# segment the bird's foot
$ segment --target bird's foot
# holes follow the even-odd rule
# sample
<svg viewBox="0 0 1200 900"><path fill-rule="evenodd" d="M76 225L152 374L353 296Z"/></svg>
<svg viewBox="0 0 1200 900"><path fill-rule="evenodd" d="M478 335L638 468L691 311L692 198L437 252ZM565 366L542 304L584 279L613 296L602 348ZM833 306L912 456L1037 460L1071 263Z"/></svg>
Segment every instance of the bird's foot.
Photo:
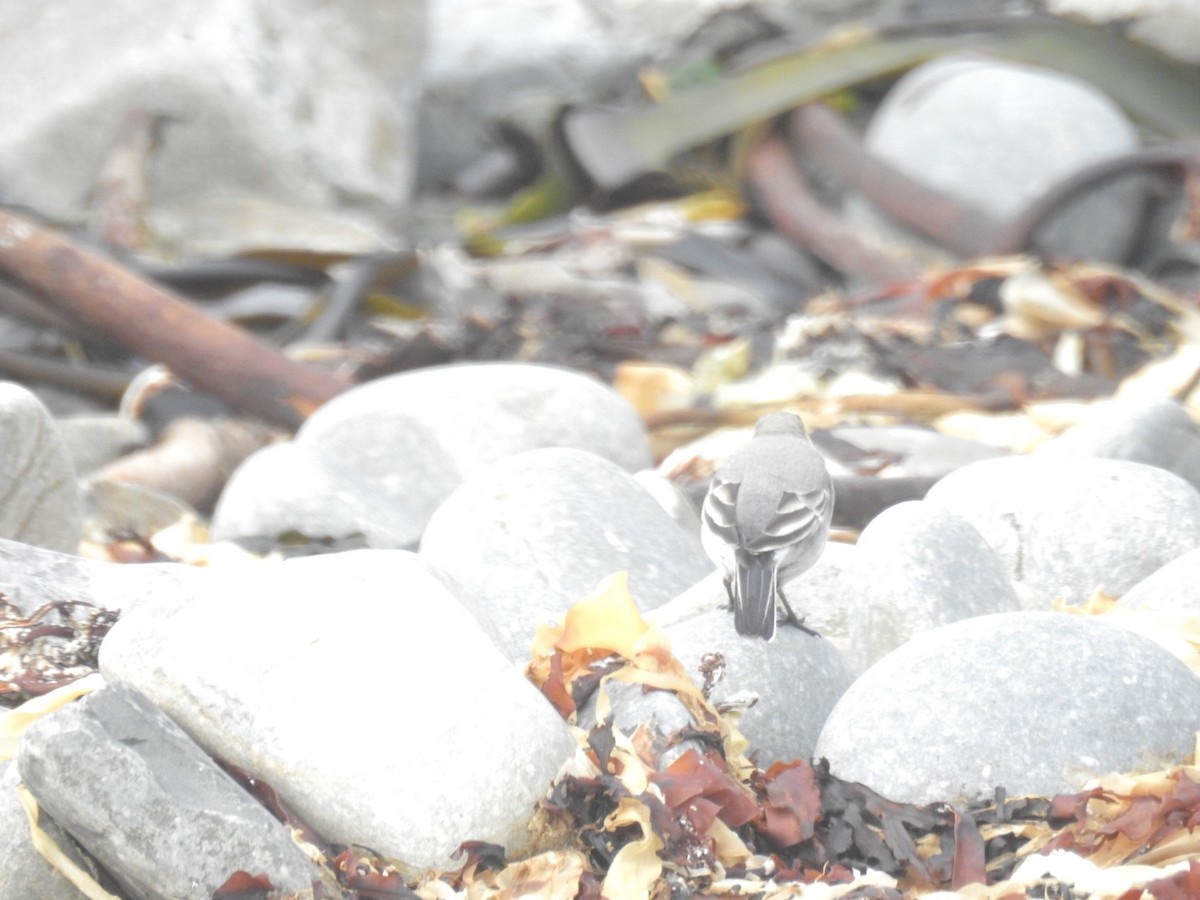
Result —
<svg viewBox="0 0 1200 900"><path fill-rule="evenodd" d="M786 618L787 623L814 637L821 637L820 633L806 625L804 621L803 617L796 617L790 614Z"/></svg>
<svg viewBox="0 0 1200 900"><path fill-rule="evenodd" d="M732 575L726 575L723 582L728 600L728 603L720 608L732 611L735 607L735 600Z"/></svg>
<svg viewBox="0 0 1200 900"><path fill-rule="evenodd" d="M798 628L804 632L813 636L818 637L822 636L818 632L804 624L804 617L796 615L784 594L781 585L777 590L777 596L786 612L784 619L786 623Z"/></svg>

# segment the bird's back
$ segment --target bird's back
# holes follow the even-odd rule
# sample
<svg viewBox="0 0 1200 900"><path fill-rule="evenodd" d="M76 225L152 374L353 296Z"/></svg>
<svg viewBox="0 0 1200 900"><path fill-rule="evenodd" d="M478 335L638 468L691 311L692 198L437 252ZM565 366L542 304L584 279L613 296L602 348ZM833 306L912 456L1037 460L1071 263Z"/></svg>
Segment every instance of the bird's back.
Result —
<svg viewBox="0 0 1200 900"><path fill-rule="evenodd" d="M762 533L775 518L783 491L792 491L803 496L818 488L831 489L829 477L820 457L807 441L799 442L793 437L766 435L753 439L752 443L735 451L726 458L719 470L720 480L739 484L736 503L736 524L744 542L751 542Z"/></svg>

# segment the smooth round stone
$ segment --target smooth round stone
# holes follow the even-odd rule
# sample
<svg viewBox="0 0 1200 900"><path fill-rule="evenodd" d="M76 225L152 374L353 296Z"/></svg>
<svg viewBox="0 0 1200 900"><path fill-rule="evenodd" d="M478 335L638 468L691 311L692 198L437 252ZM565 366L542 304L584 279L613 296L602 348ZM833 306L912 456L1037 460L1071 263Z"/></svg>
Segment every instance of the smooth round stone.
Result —
<svg viewBox="0 0 1200 900"><path fill-rule="evenodd" d="M847 661L851 661L850 638L852 609L859 601L860 583L856 577L859 560L858 545L829 541L821 555L811 568L788 579L782 585L783 591L796 614L802 618L806 626L817 632L837 649Z"/></svg>
<svg viewBox="0 0 1200 900"><path fill-rule="evenodd" d="M1167 562L1200 545L1200 493L1181 478L1162 469L1133 462L1102 459L1059 459L1036 455L979 461L949 474L930 490L925 501L943 506L970 522L997 552L1017 586L1029 589L1033 598L1046 607L1057 598L1078 604L1098 589L1117 597Z"/></svg>
<svg viewBox="0 0 1200 900"><path fill-rule="evenodd" d="M30 391L14 383L0 381L0 433L5 451L0 461L0 537L52 550L71 553L77 551L82 531L82 500L71 458L47 410Z"/></svg>
<svg viewBox="0 0 1200 900"><path fill-rule="evenodd" d="M361 385L334 398L309 417L296 439L332 459L353 461L348 467L354 468L367 447L378 447L383 459L371 460L397 477L406 475L406 451L414 425L440 445L463 479L507 455L547 447L570 447L595 453L632 472L652 465L644 427L633 408L612 389L588 375L556 367L521 363L474 363L433 367L394 375Z"/></svg>
<svg viewBox="0 0 1200 900"><path fill-rule="evenodd" d="M1017 610L1021 607L1003 563L978 530L962 517L942 507L919 501L900 504L880 513L863 532L857 544L858 597L849 607L851 655L857 670L862 671L915 635L932 628L980 615Z"/></svg>
<svg viewBox="0 0 1200 900"><path fill-rule="evenodd" d="M1102 401L1092 405L1077 424L1038 449L1037 454L1062 458L1078 458L1095 457L1126 460L1155 466L1173 472L1200 490L1200 428L1178 402L1164 398L1130 398Z"/></svg>
<svg viewBox="0 0 1200 900"><path fill-rule="evenodd" d="M737 635L730 610L718 609L666 628L674 653L698 685L704 686L706 671L720 670L723 676L713 685L709 698L717 706L751 695L757 698L756 702L742 713L737 725L758 755L758 763L765 767L775 760L810 759L827 716L852 682L851 670L832 642L781 623L773 642Z"/></svg>
<svg viewBox="0 0 1200 900"><path fill-rule="evenodd" d="M102 644L99 667L107 680L136 687L212 754L232 762L269 783L296 812L329 841L371 847L414 868L454 866L451 857L466 835L505 845L513 856L539 851L541 837L528 829L533 810L576 745L549 703L496 648L475 619L413 553L396 550L363 550L212 571L193 596L144 605L123 616Z"/></svg>
<svg viewBox="0 0 1200 900"><path fill-rule="evenodd" d="M1089 618L1062 613L1021 611L973 618L922 633L878 662L850 687L830 715L818 741L815 755L827 758L836 776L868 785L893 800L916 803L984 798L1001 785L1011 797L1026 794L1048 795L1077 789L1087 778L1107 772L1158 768L1189 756L1200 721L1200 681L1183 663L1148 639Z"/></svg>
<svg viewBox="0 0 1200 900"><path fill-rule="evenodd" d="M660 606L700 580L713 569L696 536L683 529L630 474L608 460L580 450L553 447L509 456L466 481L442 504L431 520L421 541L420 556L447 575L461 600L474 611L513 660L526 660L537 625L558 618L571 604L590 593L602 579L619 570L629 571L629 588L639 608L646 610Z"/></svg>
<svg viewBox="0 0 1200 900"><path fill-rule="evenodd" d="M921 182L970 203L1001 221L1008 221L1057 182L1090 165L1139 147L1135 128L1112 100L1084 81L1047 69L968 56L939 59L913 69L890 91L866 130L865 143L872 154ZM1040 232L1041 243L1067 258L1096 260L1122 259L1137 234L1142 185L1127 180L1090 193Z"/></svg>
<svg viewBox="0 0 1200 900"><path fill-rule="evenodd" d="M226 485L213 513L210 532L216 541L261 536L274 537L293 530L312 538L341 538L361 533L369 547L380 549L401 549L415 545L436 505L458 482L435 447L424 453L412 450L409 460L422 473L402 499L390 495L360 472L344 470L301 444L294 442L270 445L254 452L239 465Z"/></svg>
<svg viewBox="0 0 1200 900"><path fill-rule="evenodd" d="M1194 611L1200 613L1200 548L1183 554L1169 562L1135 585L1118 600L1118 608L1163 611Z"/></svg>
<svg viewBox="0 0 1200 900"><path fill-rule="evenodd" d="M416 544L434 511L464 480L506 455L559 445L593 452L632 472L651 462L644 427L633 409L620 395L592 377L567 370L535 364L451 364L403 373L358 386L327 402L304 423L292 444L271 446L251 456L236 470L214 510L213 533L218 539L277 535L294 529L310 536L343 537L361 533L374 548L407 548Z"/></svg>

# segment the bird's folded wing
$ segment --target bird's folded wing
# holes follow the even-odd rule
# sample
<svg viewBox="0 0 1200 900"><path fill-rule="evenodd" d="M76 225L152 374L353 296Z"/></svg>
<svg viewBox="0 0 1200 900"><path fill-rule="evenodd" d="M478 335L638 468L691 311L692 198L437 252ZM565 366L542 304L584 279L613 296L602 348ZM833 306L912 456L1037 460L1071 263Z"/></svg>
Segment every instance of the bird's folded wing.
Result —
<svg viewBox="0 0 1200 900"><path fill-rule="evenodd" d="M701 514L703 522L708 529L725 543L731 546L740 546L740 538L736 521L736 505L740 482L714 482L704 502Z"/></svg>
<svg viewBox="0 0 1200 900"><path fill-rule="evenodd" d="M784 492L775 512L763 528L762 532L744 545L745 550L762 553L779 550L798 544L819 533L827 520L832 501L831 491L823 488L801 494L789 491Z"/></svg>

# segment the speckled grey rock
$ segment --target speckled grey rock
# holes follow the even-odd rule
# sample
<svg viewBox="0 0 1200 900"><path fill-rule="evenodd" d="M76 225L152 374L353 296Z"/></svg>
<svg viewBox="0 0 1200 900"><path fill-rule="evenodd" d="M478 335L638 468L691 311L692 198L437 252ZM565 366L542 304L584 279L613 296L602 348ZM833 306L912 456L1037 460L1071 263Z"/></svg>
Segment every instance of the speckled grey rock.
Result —
<svg viewBox="0 0 1200 900"><path fill-rule="evenodd" d="M866 784L893 800L922 803L989 796L1000 785L1012 796L1028 793L1046 795L1077 789L1083 780L1100 773L1154 768L1180 761L1193 750L1195 730L1200 726L1200 680L1181 662L1148 639L1089 618L1060 613L1023 611L971 618L922 633L878 662L852 685L830 715L818 741L815 755L827 758L836 776Z"/></svg>
<svg viewBox="0 0 1200 900"><path fill-rule="evenodd" d="M678 525L631 475L609 461L578 449L550 448L509 456L468 480L444 502L430 522L421 543L420 556L450 577L461 599L482 621L499 645L514 661L527 660L530 642L539 623L559 618L570 605L592 592L603 578L621 569L629 572L629 588L638 607L648 611L666 602L712 571L698 539Z"/></svg>
<svg viewBox="0 0 1200 900"><path fill-rule="evenodd" d="M31 844L29 826L26 815L19 802L17 791L20 778L15 760L0 761L0 858L5 862L0 867L0 900L78 900L82 895L69 881L47 863ZM41 816L38 823L61 846L70 847L70 842L50 818Z"/></svg>
<svg viewBox="0 0 1200 900"><path fill-rule="evenodd" d="M120 686L108 686L35 722L23 736L19 758L20 775L43 809L111 873L132 898L155 900L165 896L206 900L238 870L267 876L276 887L287 892L310 889L320 873L291 838L287 828L225 773L167 717L136 691Z"/></svg>
<svg viewBox="0 0 1200 900"><path fill-rule="evenodd" d="M1041 456L1020 456L973 463L947 476L931 489L925 501L944 506L972 523L999 554L1017 587L1030 589L1031 600L1047 608L1057 596L1078 604L1099 588L1111 595L1119 595L1175 557L1200 545L1200 494L1184 480L1164 470L1138 463L1103 459L1058 459Z"/></svg>
<svg viewBox="0 0 1200 900"><path fill-rule="evenodd" d="M781 625L773 642L739 636L734 630L730 611L719 609L668 627L665 632L677 657L697 684L704 687L707 672L717 674L708 697L719 707L752 694L758 700L741 714L739 726L764 767L772 761L811 757L826 718L852 681L851 669L831 642L793 627Z"/></svg>
<svg viewBox="0 0 1200 900"><path fill-rule="evenodd" d="M1178 402L1165 398L1130 398L1102 401L1092 405L1080 422L1059 436L1042 445L1036 452L1042 455L1064 458L1096 457L1126 460L1156 466L1173 472L1200 490L1200 428Z"/></svg>
<svg viewBox="0 0 1200 900"><path fill-rule="evenodd" d="M898 81L872 119L864 139L869 152L923 183L952 194L1000 220L1008 220L1055 183L1090 164L1137 148L1137 131L1113 101L1086 82L1048 69L975 57L946 57L920 66ZM1086 260L1117 260L1124 256L1136 234L1141 186L1129 180L1094 191L1042 231L1040 245L1059 255Z"/></svg>
<svg viewBox="0 0 1200 900"><path fill-rule="evenodd" d="M807 571L786 580L783 584L783 590L797 615L803 617L804 624L818 633L827 640L852 664L850 641L851 608L857 601L859 586L856 576L859 564L859 553L857 545L830 541L815 564Z"/></svg>
<svg viewBox="0 0 1200 900"><path fill-rule="evenodd" d="M123 565L58 553L16 542L0 539L0 589L23 613L28 614L45 603L61 601L80 601L113 610L128 610L144 603L152 604L159 600L190 596L194 586L209 574L202 568L176 563Z"/></svg>
<svg viewBox="0 0 1200 900"><path fill-rule="evenodd" d="M1118 606L1125 609L1166 610L1189 610L1200 612L1200 547L1170 561L1136 584L1118 599Z"/></svg>
<svg viewBox="0 0 1200 900"><path fill-rule="evenodd" d="M773 643L736 634L721 578L715 573L690 589L679 599L650 612L646 618L659 624L665 619L671 623L662 626L675 656L718 709L728 709L739 716L739 730L748 738L760 764L765 767L773 761L810 757L827 715L852 681L850 669L839 651L830 641L781 624ZM616 726L630 733L641 724L667 741L661 764L664 768L689 747L704 751L691 740L672 741L675 732L695 726L687 709L669 692L643 690L640 685L609 683L607 689ZM595 696L581 708L580 724L589 728L595 717Z"/></svg>
<svg viewBox="0 0 1200 900"><path fill-rule="evenodd" d="M559 368L527 364L452 364L394 375L355 388L331 400L306 421L293 444L266 448L245 461L232 477L213 512L213 533L218 539L280 533L293 529L309 534L338 537L361 532L373 548L401 548L415 545L434 510L462 481L505 455L556 445L589 450L634 472L650 464L644 427L632 408L614 391L589 376Z"/></svg>
<svg viewBox="0 0 1200 900"><path fill-rule="evenodd" d="M849 608L856 600L859 588L855 575L857 545L830 541L812 568L785 581L782 588L797 614L803 617L805 625L821 635L848 660L849 656ZM724 586L722 572L714 571L661 606L645 611L645 618L666 629L716 609L724 609L729 616L730 599Z"/></svg>
<svg viewBox="0 0 1200 900"><path fill-rule="evenodd" d="M71 460L49 414L33 394L21 386L0 381L0 436L5 451L0 462L0 536L52 550L72 552L78 547L82 526L82 502Z"/></svg>
<svg viewBox="0 0 1200 900"><path fill-rule="evenodd" d="M576 746L560 717L512 664L499 653L476 621L412 553L395 550L363 550L213 572L195 598L141 607L121 618L101 646L100 668L107 679L137 687L210 752L266 780L295 811L329 841L367 846L414 867L449 867L451 854L467 836L506 845L512 855L535 851L527 827L535 805Z"/></svg>
<svg viewBox="0 0 1200 900"><path fill-rule="evenodd" d="M919 632L966 618L1021 608L1003 563L976 528L960 516L942 507L920 501L900 504L883 512L863 531L857 545L855 600L849 604L851 662L861 672Z"/></svg>

